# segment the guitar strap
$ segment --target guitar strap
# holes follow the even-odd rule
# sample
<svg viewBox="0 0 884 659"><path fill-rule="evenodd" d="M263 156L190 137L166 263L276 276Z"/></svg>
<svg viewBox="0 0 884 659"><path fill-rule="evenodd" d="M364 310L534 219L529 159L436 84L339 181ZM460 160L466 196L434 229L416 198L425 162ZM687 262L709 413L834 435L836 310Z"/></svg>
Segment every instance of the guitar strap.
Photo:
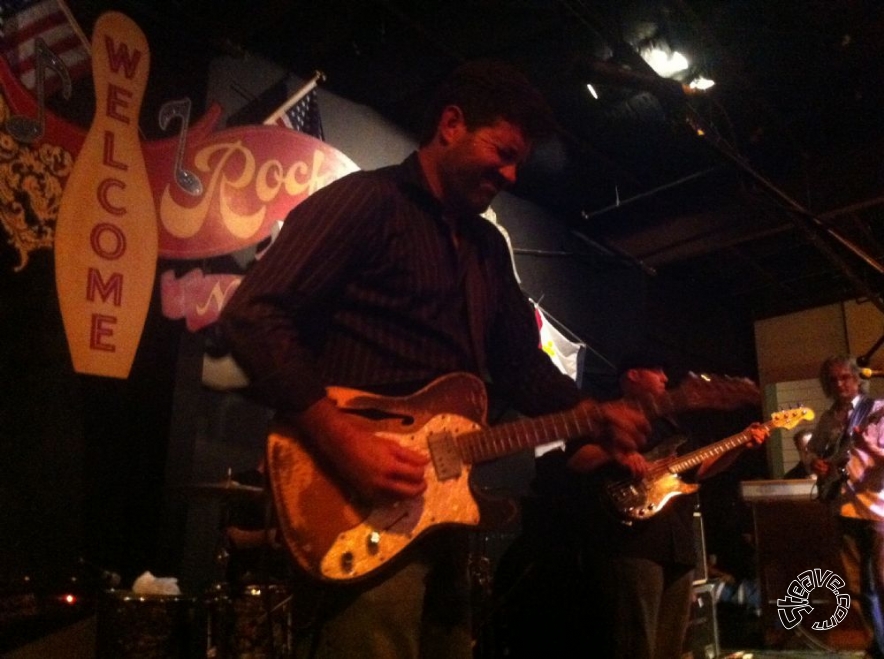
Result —
<svg viewBox="0 0 884 659"><path fill-rule="evenodd" d="M864 424L873 405L874 399L870 397L864 396L859 402L850 414L846 425L843 432L841 441L849 440L852 435L853 429Z"/></svg>
<svg viewBox="0 0 884 659"><path fill-rule="evenodd" d="M848 448L851 441L853 429L863 424L872 408L875 399L864 395L850 413L841 433L833 446L832 455L838 455Z"/></svg>

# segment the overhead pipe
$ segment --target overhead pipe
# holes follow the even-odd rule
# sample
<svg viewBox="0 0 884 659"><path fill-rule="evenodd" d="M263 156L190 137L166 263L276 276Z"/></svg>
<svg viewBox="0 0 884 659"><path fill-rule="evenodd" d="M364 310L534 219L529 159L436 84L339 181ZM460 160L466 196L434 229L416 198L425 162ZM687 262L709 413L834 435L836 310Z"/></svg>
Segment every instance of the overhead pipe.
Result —
<svg viewBox="0 0 884 659"><path fill-rule="evenodd" d="M884 267L862 249L841 235L755 170L719 136L707 126L702 119L691 107L687 105L686 120L697 136L706 140L720 153L751 177L768 191L783 200L788 206L788 215L794 224L806 234L812 244L837 267L854 286L857 292L871 301L884 314L884 303L880 294L873 291L865 283L828 243L822 240L818 232L822 232L855 254L867 264L880 274L884 273Z"/></svg>

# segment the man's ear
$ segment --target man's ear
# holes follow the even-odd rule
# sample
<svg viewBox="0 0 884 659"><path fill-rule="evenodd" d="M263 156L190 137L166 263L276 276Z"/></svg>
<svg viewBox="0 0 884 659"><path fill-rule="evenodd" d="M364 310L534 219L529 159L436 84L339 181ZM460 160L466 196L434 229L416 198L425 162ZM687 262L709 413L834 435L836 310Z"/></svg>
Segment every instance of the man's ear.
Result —
<svg viewBox="0 0 884 659"><path fill-rule="evenodd" d="M460 107L455 105L449 105L442 110L438 126L438 132L443 144L448 144L456 140L461 134L467 130L463 113Z"/></svg>
<svg viewBox="0 0 884 659"><path fill-rule="evenodd" d="M623 377L630 382L634 383L639 380L639 376L638 369L631 368L624 371Z"/></svg>

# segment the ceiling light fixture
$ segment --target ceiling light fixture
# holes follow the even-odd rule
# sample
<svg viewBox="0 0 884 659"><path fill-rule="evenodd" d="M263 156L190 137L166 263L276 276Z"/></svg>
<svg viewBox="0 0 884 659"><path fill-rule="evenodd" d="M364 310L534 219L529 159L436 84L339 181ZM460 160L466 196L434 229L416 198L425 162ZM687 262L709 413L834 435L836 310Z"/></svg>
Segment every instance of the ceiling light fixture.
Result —
<svg viewBox="0 0 884 659"><path fill-rule="evenodd" d="M656 73L663 77L671 77L677 73L687 70L689 63L685 56L677 51L667 52L659 48L653 48L651 49L642 51L641 56Z"/></svg>
<svg viewBox="0 0 884 659"><path fill-rule="evenodd" d="M689 87L694 90L703 91L707 90L715 85L715 81L701 76L699 76L693 80L689 83Z"/></svg>

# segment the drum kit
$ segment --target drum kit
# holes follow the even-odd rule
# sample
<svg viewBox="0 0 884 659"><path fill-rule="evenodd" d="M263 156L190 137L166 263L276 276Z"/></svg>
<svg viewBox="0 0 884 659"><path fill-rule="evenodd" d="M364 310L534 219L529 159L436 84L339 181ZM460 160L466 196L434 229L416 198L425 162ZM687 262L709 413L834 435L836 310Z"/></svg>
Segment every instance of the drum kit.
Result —
<svg viewBox="0 0 884 659"><path fill-rule="evenodd" d="M104 593L98 613L97 658L102 659L179 659L196 657L210 659L282 659L293 656L294 624L291 587L282 580L258 572L251 583L231 583L225 578L209 586L201 596L167 595L145 595L126 590L110 590ZM271 509L265 488L240 483L229 477L224 481L185 485L178 488L190 497L207 497L221 502L225 508L245 503L257 509ZM226 530L222 524L222 549L216 553L215 561L225 573L229 556Z"/></svg>

